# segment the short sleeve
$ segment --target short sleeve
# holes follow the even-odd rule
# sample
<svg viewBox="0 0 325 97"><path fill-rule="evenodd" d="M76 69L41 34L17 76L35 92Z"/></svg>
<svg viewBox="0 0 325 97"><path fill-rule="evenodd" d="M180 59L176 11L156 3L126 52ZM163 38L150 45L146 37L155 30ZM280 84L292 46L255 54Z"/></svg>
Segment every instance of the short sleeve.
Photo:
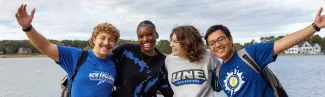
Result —
<svg viewBox="0 0 325 97"><path fill-rule="evenodd" d="M277 55L273 55L274 49L274 41L273 41L271 42L270 42L262 44L258 44L250 46L249 46L245 48L247 52L254 60L260 67L260 68L264 68L270 63L275 61L277 57Z"/></svg>
<svg viewBox="0 0 325 97"><path fill-rule="evenodd" d="M69 74L67 75L71 75L73 71L73 70L75 67L78 59L81 54L82 50L77 48L64 46L58 46L59 58L59 62L56 63L58 64Z"/></svg>

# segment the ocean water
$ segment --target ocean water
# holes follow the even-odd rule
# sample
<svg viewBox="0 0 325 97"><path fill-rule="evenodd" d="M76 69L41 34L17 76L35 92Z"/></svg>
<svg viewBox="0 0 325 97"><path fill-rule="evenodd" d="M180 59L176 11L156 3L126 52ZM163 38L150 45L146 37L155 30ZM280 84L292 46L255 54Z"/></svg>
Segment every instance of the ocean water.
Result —
<svg viewBox="0 0 325 97"><path fill-rule="evenodd" d="M52 60L48 58L0 58L0 97L60 97L61 90L60 86L60 82L63 76L66 74L63 69L59 66ZM271 69L277 76L281 82L290 97L325 97L325 59L325 55L316 55L312 56L279 56L276 61L268 65ZM225 93L221 92L220 93L216 93L217 97L225 97Z"/></svg>

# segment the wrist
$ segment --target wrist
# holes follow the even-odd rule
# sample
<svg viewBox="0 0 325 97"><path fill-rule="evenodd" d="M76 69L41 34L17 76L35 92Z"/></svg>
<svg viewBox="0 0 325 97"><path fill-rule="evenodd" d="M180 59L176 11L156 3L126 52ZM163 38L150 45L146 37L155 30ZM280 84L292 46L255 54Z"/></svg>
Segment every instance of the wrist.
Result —
<svg viewBox="0 0 325 97"><path fill-rule="evenodd" d="M28 31L32 30L33 26L31 25L26 28L22 28L22 30L25 32L30 32Z"/></svg>
<svg viewBox="0 0 325 97"><path fill-rule="evenodd" d="M312 23L312 26L318 33L320 30L319 26L318 26L314 23Z"/></svg>

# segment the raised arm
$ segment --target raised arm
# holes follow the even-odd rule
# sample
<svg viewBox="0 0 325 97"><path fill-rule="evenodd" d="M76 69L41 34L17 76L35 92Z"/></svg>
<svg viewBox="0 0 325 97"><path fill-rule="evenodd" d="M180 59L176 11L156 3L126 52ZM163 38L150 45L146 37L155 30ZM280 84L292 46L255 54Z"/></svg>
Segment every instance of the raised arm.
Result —
<svg viewBox="0 0 325 97"><path fill-rule="evenodd" d="M33 9L30 15L26 12L26 4L22 4L18 9L16 15L16 19L19 24L23 29L28 30L24 32L27 36L30 42L41 52L54 60L58 62L59 60L58 54L58 50L57 45L50 43L46 38L36 31L36 29L31 26L31 23L33 19L35 11L35 9ZM27 29L32 28L29 30Z"/></svg>
<svg viewBox="0 0 325 97"><path fill-rule="evenodd" d="M274 46L274 50L273 55L276 55L289 48L301 42L308 37L313 35L316 31L316 30L311 24L303 29L288 35L279 40L275 41ZM315 17L314 23L321 29L325 27L325 15L321 15L323 8L320 8L316 16Z"/></svg>

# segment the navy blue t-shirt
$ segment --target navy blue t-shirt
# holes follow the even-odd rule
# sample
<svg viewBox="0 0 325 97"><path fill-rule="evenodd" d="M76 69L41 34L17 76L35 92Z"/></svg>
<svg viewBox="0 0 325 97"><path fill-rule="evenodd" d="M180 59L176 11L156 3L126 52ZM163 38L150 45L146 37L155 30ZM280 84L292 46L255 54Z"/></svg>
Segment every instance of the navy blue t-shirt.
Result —
<svg viewBox="0 0 325 97"><path fill-rule="evenodd" d="M111 97L111 93L112 89L115 79L116 75L116 71L114 63L110 55L105 59L101 59L96 57L92 51L93 50L88 50L88 56L83 65L80 67L76 77L75 78L72 87L71 96L74 97ZM68 73L68 77L69 79L71 78L73 74L79 58L82 52L82 50L77 48L72 47L58 46L59 54L59 60L58 64ZM70 84L70 79L69 81Z"/></svg>
<svg viewBox="0 0 325 97"><path fill-rule="evenodd" d="M235 51L233 57L227 62L223 64L220 70L220 83L224 91L229 97L274 97L273 92L273 90L269 87L267 87L265 95L263 96L263 91L266 84L263 78L250 67L243 61L240 58L237 53L237 51ZM254 60L259 66L262 70L263 69L270 63L276 60L276 56L273 55L274 47L274 42L268 42L268 43L252 45L245 48L247 52Z"/></svg>

